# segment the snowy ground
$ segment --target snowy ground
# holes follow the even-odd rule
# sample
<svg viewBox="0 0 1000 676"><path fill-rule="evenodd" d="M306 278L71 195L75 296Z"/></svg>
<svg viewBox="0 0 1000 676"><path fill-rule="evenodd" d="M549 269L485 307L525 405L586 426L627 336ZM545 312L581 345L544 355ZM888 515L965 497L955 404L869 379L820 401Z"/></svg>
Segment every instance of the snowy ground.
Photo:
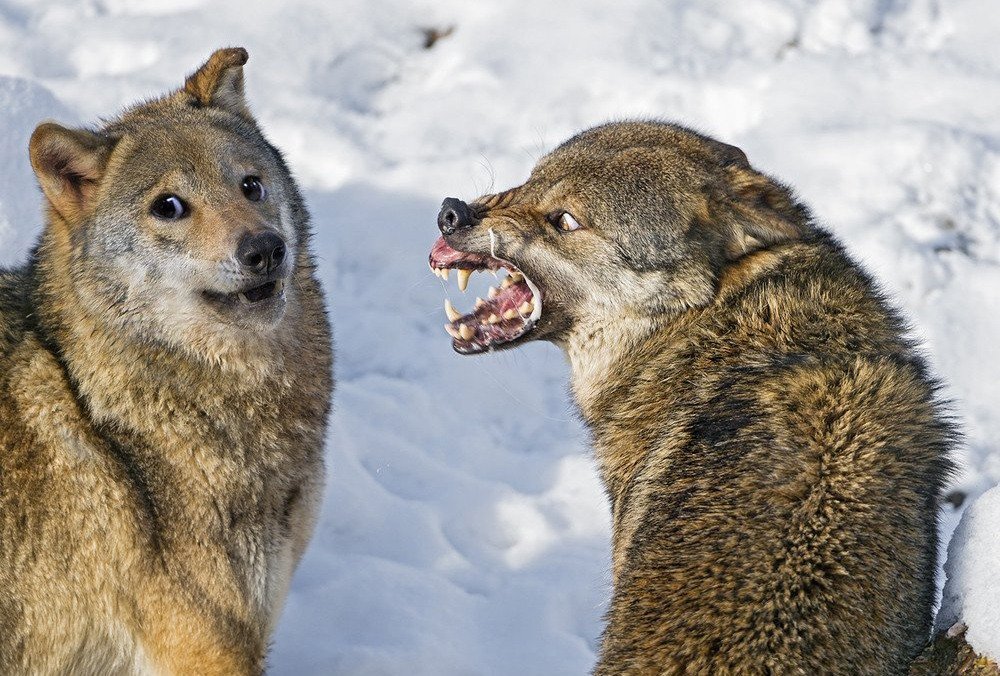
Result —
<svg viewBox="0 0 1000 676"><path fill-rule="evenodd" d="M440 0L236 1L0 0L0 262L21 261L38 229L39 199L26 161L26 137L42 117L83 124L111 114L128 102L173 88L217 46L244 45L251 51L247 84L254 109L306 188L337 333L339 381L328 453L330 479L319 531L296 579L272 653L274 674L582 674L592 665L608 593L608 513L580 426L566 396L567 370L557 349L543 344L487 358L461 358L450 351L440 304L447 293L464 309L481 285L464 297L429 273L425 262L441 197L466 197L519 183L543 152L583 126L627 116L665 117L688 123L742 147L756 165L790 182L896 296L925 344L968 435L955 488L974 496L1000 481L1000 373L996 362L1000 317L1000 19L993 0L760 0L478 1ZM425 50L422 29L453 27L455 32ZM948 507L945 537L960 514Z"/></svg>

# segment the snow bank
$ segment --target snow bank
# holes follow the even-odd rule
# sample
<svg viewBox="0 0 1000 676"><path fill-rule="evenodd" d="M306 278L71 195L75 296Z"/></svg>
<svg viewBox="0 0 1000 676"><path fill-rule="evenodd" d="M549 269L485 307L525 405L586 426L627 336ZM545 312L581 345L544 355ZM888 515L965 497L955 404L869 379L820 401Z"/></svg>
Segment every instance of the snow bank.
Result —
<svg viewBox="0 0 1000 676"><path fill-rule="evenodd" d="M0 76L0 265L22 261L26 256L43 221L39 197L41 193L37 186L28 159L28 139L38 123L46 119L68 117L66 110L43 85L23 79Z"/></svg>
<svg viewBox="0 0 1000 676"><path fill-rule="evenodd" d="M936 631L946 631L959 621L967 627L965 639L974 650L1000 664L1000 485L985 492L966 509L948 547L948 557L944 568L947 578L943 593L942 604L936 623Z"/></svg>

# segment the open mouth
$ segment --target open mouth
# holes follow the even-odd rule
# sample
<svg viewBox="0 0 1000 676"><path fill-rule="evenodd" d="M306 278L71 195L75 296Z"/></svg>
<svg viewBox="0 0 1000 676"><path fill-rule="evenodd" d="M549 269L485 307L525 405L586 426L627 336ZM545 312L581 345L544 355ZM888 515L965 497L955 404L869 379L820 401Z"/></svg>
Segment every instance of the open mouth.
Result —
<svg viewBox="0 0 1000 676"><path fill-rule="evenodd" d="M284 295L285 282L284 278L267 282L261 285L230 293L225 293L206 290L202 292L203 296L213 304L231 310L242 308L253 309L269 305L268 301L276 301L282 299Z"/></svg>
<svg viewBox="0 0 1000 676"><path fill-rule="evenodd" d="M453 339L453 347L458 353L469 354L485 352L523 337L535 327L542 311L542 293L538 287L511 263L489 256L458 251L449 246L443 237L439 237L430 253L429 262L432 272L447 281L451 270L456 269L459 289L465 292L472 271L508 272L498 286L490 287L487 299L477 298L474 309L465 315L455 309L449 300L445 300L445 311L449 321L445 329Z"/></svg>

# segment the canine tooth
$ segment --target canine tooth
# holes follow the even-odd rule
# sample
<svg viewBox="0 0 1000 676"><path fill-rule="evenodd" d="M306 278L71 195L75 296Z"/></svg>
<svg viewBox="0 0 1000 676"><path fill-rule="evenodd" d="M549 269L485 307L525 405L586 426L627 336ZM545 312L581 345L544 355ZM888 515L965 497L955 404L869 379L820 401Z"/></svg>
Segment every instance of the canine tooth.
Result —
<svg viewBox="0 0 1000 676"><path fill-rule="evenodd" d="M457 273L457 277L459 289L463 292L467 289L469 279L471 276L472 271L467 269L459 269Z"/></svg>
<svg viewBox="0 0 1000 676"><path fill-rule="evenodd" d="M503 313L503 319L513 319L518 316L517 311L513 309L509 309Z"/></svg>
<svg viewBox="0 0 1000 676"><path fill-rule="evenodd" d="M499 290L495 287L491 286L488 291L488 296L490 299L494 299L498 294L499 296Z"/></svg>
<svg viewBox="0 0 1000 676"><path fill-rule="evenodd" d="M518 309L521 315L530 315L534 308L532 301L525 301Z"/></svg>
<svg viewBox="0 0 1000 676"><path fill-rule="evenodd" d="M486 303L482 298L478 297L477 296L475 303L475 308L478 309L486 304Z"/></svg>
<svg viewBox="0 0 1000 676"><path fill-rule="evenodd" d="M532 294L532 298L533 310L529 319L536 320L542 315L542 306L541 293L537 286L529 279L525 277L525 282Z"/></svg>
<svg viewBox="0 0 1000 676"><path fill-rule="evenodd" d="M468 325L464 324L459 327L459 333L462 339L466 340L470 340L475 334L475 330Z"/></svg>
<svg viewBox="0 0 1000 676"><path fill-rule="evenodd" d="M489 324L496 324L500 322L502 320L495 314L490 314L487 320Z"/></svg>
<svg viewBox="0 0 1000 676"><path fill-rule="evenodd" d="M453 338L458 339L461 337L460 331L456 329L450 324L445 324L444 327L447 333L453 337Z"/></svg>
<svg viewBox="0 0 1000 676"><path fill-rule="evenodd" d="M456 310L448 298L447 300L446 298L444 307L447 316L449 320L453 322L458 319L462 316L460 312Z"/></svg>

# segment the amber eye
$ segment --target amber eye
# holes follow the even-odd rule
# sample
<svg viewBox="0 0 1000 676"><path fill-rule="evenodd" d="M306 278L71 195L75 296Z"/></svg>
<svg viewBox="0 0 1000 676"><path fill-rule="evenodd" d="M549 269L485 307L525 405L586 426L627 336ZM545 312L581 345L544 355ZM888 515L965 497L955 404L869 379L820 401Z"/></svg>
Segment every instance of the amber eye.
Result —
<svg viewBox="0 0 1000 676"><path fill-rule="evenodd" d="M260 202L265 200L267 196L267 191L260 178L256 176L248 176L243 179L241 186L243 193L247 199L253 202Z"/></svg>
<svg viewBox="0 0 1000 676"><path fill-rule="evenodd" d="M188 207L184 201L176 195L170 194L166 194L160 196L155 199L150 208L150 213L156 217L165 220L178 220L186 216L189 212Z"/></svg>
<svg viewBox="0 0 1000 676"><path fill-rule="evenodd" d="M557 228L564 232L570 232L578 230L582 228L581 224L570 214L567 212L561 212L552 215L550 219Z"/></svg>

